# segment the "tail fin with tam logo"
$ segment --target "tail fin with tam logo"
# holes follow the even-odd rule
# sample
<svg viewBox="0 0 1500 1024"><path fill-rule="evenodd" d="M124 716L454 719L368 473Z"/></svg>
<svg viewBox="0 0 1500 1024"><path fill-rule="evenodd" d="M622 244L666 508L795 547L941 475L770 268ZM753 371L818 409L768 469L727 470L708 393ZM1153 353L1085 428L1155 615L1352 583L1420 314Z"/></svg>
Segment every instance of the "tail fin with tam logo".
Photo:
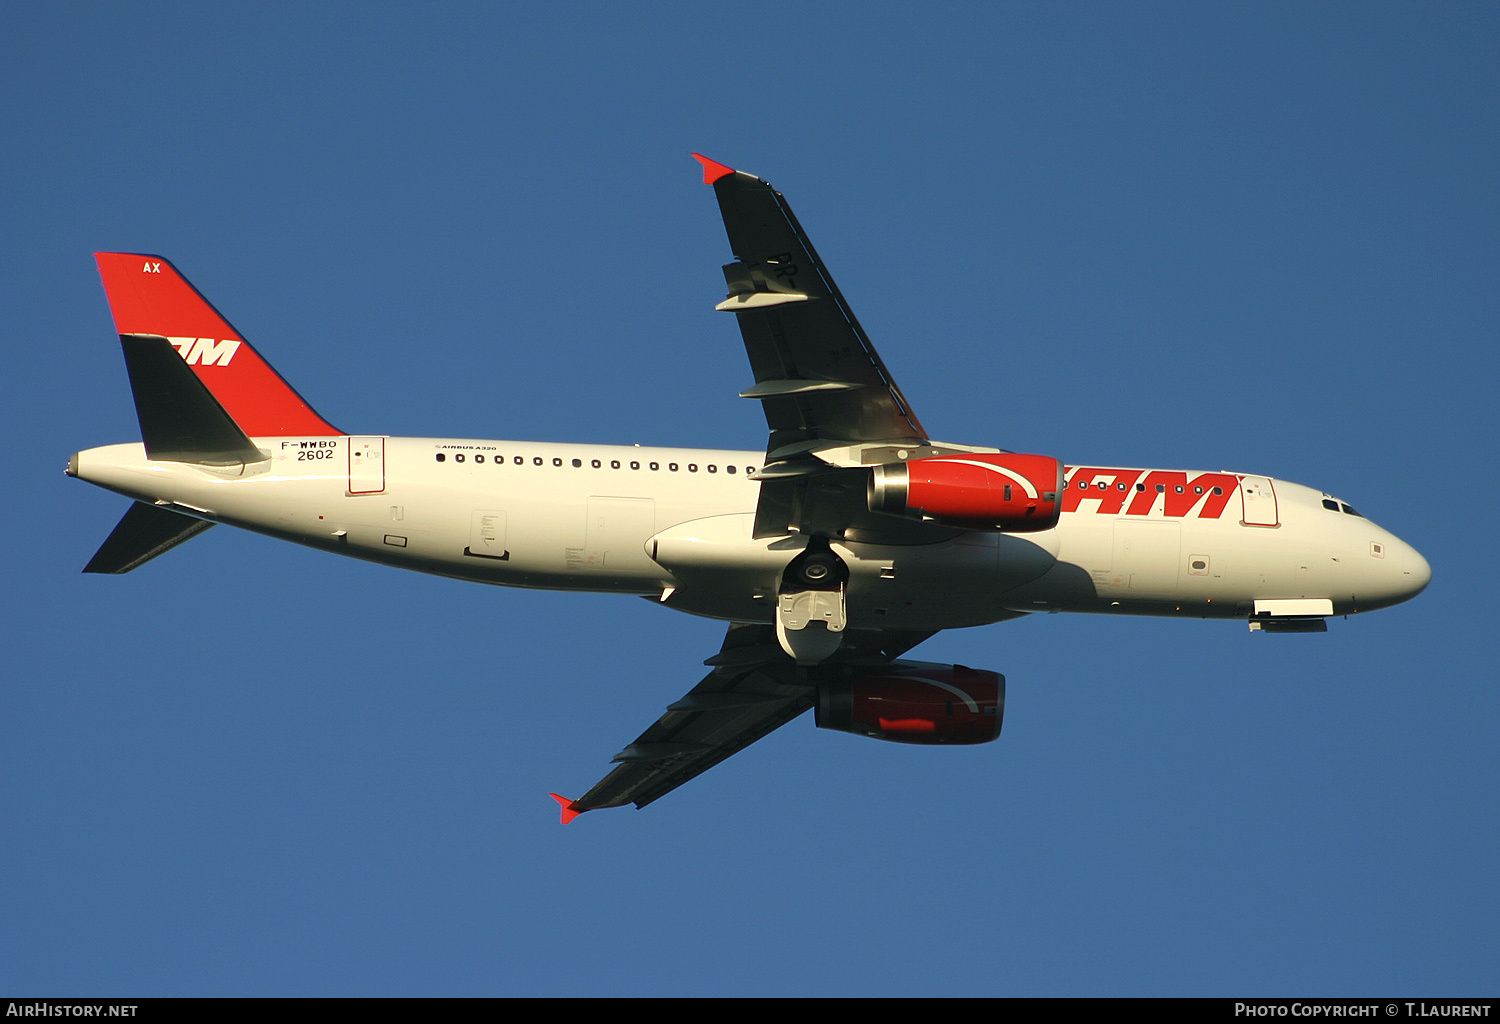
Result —
<svg viewBox="0 0 1500 1024"><path fill-rule="evenodd" d="M249 437L286 436L336 436L343 433L322 419L167 259L155 255L124 253L95 253L96 258L118 333L122 336L152 336L165 337L236 425Z"/></svg>

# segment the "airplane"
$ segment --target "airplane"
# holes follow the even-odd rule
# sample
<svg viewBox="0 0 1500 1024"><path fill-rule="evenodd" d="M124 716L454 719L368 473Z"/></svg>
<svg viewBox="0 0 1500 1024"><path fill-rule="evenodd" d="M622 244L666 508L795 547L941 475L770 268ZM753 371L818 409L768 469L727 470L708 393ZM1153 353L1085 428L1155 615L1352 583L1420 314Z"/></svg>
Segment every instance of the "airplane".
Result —
<svg viewBox="0 0 1500 1024"><path fill-rule="evenodd" d="M1413 598L1430 582L1430 566L1417 551L1334 496L1295 483L1239 472L1066 465L1055 457L933 440L894 380L783 196L763 180L694 154L715 192L732 251L722 303L740 327L755 382L739 394L762 405L770 433L764 452L349 434L327 423L165 258L140 253L95 254L124 355L143 441L78 451L65 472L135 500L83 572L124 574L219 523L390 566L500 586L641 595L667 608L728 622L721 649L706 660L709 673L613 759L614 768L577 800L555 794L564 824L584 811L633 803L640 809L811 708L816 726L906 744L976 744L998 739L1004 716L1005 678L997 672L903 657L938 632L1056 611L1244 620L1261 633L1325 631L1327 617L1377 610Z"/></svg>

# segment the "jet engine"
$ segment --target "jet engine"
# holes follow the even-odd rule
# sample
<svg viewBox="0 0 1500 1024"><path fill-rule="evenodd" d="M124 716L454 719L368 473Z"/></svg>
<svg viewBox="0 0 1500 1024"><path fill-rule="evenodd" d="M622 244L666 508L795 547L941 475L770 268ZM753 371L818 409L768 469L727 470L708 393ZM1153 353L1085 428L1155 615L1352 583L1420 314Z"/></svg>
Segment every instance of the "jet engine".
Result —
<svg viewBox="0 0 1500 1024"><path fill-rule="evenodd" d="M819 686L814 720L818 727L897 742L921 744L977 744L997 739L1003 722L1005 681L999 673L960 666L913 662L895 662L885 669Z"/></svg>
<svg viewBox="0 0 1500 1024"><path fill-rule="evenodd" d="M868 507L875 512L969 529L1012 532L1034 532L1049 529L1057 523L1061 510L1063 467L1058 460L1046 456L1007 453L942 455L874 466L868 490Z"/></svg>

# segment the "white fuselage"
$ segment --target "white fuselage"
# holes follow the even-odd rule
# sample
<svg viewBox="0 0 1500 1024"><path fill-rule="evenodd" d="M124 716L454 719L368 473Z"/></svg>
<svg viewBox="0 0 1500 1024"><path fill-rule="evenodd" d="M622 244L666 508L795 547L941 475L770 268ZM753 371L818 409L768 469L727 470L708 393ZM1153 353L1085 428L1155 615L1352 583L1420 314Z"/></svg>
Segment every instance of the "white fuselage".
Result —
<svg viewBox="0 0 1500 1024"><path fill-rule="evenodd" d="M141 443L94 448L75 455L70 472L100 486L190 515L385 564L497 585L652 595L674 609L732 621L771 622L780 573L806 542L798 536L751 539L760 485L750 474L764 462L756 452L387 437L256 438L270 461L220 470L185 463L148 461ZM1068 468L1071 492L1057 527L1032 534L969 532L939 543L895 546L832 541L849 568L848 615L853 628L928 630L983 624L1035 611L1079 611L1245 618L1262 601L1327 600L1336 615L1393 605L1418 593L1431 575L1424 559L1404 542L1321 493L1296 484L1243 475ZM1192 494L1198 480L1217 483L1223 493ZM1174 499L1172 479L1187 481Z"/></svg>

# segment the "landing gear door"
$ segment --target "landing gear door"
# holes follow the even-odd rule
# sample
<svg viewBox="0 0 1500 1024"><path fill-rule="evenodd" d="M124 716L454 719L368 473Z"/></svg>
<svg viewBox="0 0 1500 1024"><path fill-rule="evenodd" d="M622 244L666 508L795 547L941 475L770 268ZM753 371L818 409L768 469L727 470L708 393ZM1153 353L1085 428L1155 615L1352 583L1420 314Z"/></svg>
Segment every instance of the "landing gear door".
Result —
<svg viewBox="0 0 1500 1024"><path fill-rule="evenodd" d="M348 489L350 494L370 494L381 493L385 490L384 437L350 436L348 440L349 448Z"/></svg>
<svg viewBox="0 0 1500 1024"><path fill-rule="evenodd" d="M1279 525L1278 505L1272 482L1269 478L1250 476L1243 476L1239 478L1244 510L1242 524L1249 526L1263 526L1274 527Z"/></svg>

